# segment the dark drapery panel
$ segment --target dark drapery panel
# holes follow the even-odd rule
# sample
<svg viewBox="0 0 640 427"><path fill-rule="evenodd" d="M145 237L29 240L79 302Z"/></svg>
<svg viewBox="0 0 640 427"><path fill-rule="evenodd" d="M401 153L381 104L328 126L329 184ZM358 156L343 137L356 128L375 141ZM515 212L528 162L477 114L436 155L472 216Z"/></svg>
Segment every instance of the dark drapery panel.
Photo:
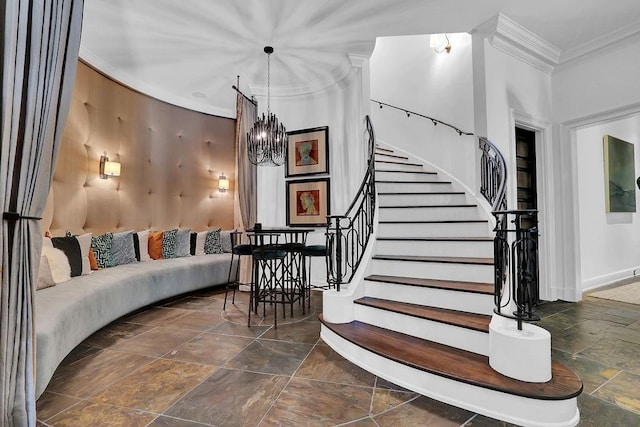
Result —
<svg viewBox="0 0 640 427"><path fill-rule="evenodd" d="M68 111L74 82L80 41L83 7L83 0L5 0L0 6L0 14L3 21L2 56L2 100L0 168L0 201L3 213L0 231L0 256L2 264L2 285L0 289L0 426L35 426L34 359L34 294L42 241L39 218L43 212L54 170L55 160Z"/></svg>

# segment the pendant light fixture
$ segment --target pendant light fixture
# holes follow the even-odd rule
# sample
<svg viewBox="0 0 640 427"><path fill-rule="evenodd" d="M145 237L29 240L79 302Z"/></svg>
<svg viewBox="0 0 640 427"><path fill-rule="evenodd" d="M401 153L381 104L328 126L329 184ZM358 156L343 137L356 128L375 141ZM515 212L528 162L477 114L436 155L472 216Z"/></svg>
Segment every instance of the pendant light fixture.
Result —
<svg viewBox="0 0 640 427"><path fill-rule="evenodd" d="M284 164L287 145L287 136L285 127L270 110L270 56L274 50L272 46L265 46L264 51L267 55L267 115L263 114L254 124L252 128L247 134L247 148L249 161L253 164L263 166L280 166Z"/></svg>

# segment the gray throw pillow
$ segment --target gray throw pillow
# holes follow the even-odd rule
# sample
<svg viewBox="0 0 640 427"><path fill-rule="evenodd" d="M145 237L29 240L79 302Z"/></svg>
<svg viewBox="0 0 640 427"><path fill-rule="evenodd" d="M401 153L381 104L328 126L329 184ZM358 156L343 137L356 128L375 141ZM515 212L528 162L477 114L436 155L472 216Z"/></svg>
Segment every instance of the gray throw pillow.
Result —
<svg viewBox="0 0 640 427"><path fill-rule="evenodd" d="M225 230L227 231L221 231L220 234L222 249L224 253L231 253L232 251L231 231L229 230Z"/></svg>
<svg viewBox="0 0 640 427"><path fill-rule="evenodd" d="M182 230L178 230L176 237L176 257L182 257L191 256L190 249L191 238L190 234L191 230L189 229L184 229Z"/></svg>
<svg viewBox="0 0 640 427"><path fill-rule="evenodd" d="M113 234L112 249L112 260L113 266L121 265L125 264L136 263L137 259L135 254L135 250L133 236L133 231L127 231Z"/></svg>

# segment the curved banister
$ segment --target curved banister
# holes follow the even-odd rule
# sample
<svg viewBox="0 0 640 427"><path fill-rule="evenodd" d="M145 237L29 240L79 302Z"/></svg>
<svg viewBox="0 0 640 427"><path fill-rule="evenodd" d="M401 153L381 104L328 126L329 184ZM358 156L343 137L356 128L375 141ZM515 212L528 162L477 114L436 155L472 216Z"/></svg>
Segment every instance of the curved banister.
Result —
<svg viewBox="0 0 640 427"><path fill-rule="evenodd" d="M351 280L361 262L370 237L373 231L373 222L376 203L375 178L375 137L370 117L366 116L365 121L368 149L368 160L366 173L358 190L352 202L344 215L327 215L326 239L327 247L327 278L329 286L335 286L337 291L340 291L340 285Z"/></svg>

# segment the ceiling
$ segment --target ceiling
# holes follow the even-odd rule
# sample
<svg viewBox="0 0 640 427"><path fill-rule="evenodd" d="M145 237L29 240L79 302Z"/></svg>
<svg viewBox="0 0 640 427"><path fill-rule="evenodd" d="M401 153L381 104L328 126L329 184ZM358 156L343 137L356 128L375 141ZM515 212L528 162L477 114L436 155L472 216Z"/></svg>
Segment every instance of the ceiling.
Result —
<svg viewBox="0 0 640 427"><path fill-rule="evenodd" d="M230 117L235 117L235 93L231 88L239 74L241 89L249 94L253 88L266 86L266 55L262 48L268 44L276 48L271 60L271 94L303 93L322 89L340 80L351 68L350 55L369 56L374 49L375 37L448 32L468 32L500 12L557 47L565 58L588 50L589 42L602 40L607 36L619 38L640 32L640 1L631 0L352 0L86 0L80 56L85 62L126 85L167 102L208 113Z"/></svg>

